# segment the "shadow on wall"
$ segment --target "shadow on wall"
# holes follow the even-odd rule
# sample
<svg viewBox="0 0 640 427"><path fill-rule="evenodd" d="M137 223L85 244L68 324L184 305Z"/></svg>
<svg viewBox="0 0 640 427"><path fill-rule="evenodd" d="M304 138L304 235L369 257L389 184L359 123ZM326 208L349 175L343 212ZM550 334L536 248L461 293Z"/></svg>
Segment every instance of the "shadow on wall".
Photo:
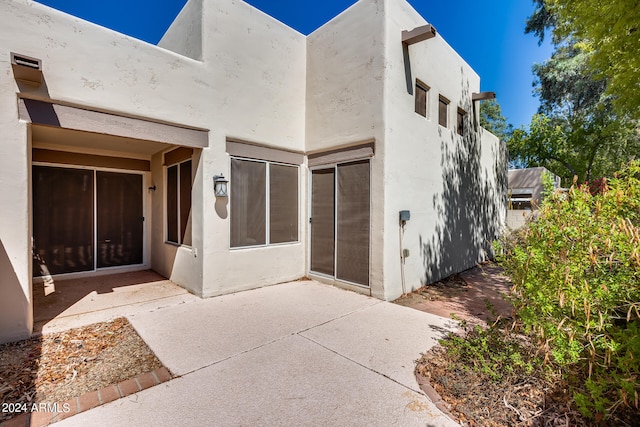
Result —
<svg viewBox="0 0 640 427"><path fill-rule="evenodd" d="M16 274L2 241L0 239L0 343L26 338L31 334L27 322L29 307L29 301Z"/></svg>
<svg viewBox="0 0 640 427"><path fill-rule="evenodd" d="M466 102L458 107L466 112L463 118L464 132L461 139L456 130L447 131L442 128L439 129L441 148L441 162L443 185L442 192L433 195L433 208L437 215L436 227L432 236L427 239L420 235L421 256L424 268L423 285L432 283L457 272L468 269L480 261L492 256L492 243L500 231L507 186L506 147L503 143L481 147L481 127L475 128L469 83L463 72L462 77L462 98ZM481 163L481 152L490 148L494 164L484 167ZM453 115L449 107L449 123L453 120L457 127L457 108Z"/></svg>

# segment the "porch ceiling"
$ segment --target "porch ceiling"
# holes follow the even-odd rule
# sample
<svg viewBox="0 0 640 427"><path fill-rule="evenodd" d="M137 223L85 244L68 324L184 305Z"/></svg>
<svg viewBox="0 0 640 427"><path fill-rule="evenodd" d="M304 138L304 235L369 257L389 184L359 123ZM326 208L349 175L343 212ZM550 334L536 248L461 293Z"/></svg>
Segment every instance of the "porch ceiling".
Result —
<svg viewBox="0 0 640 427"><path fill-rule="evenodd" d="M128 153L143 157L148 157L175 145L165 143L129 138L112 135L67 129L55 127L38 125L32 125L32 139L34 143L34 147L43 148L52 147L50 148L71 147L75 148L95 150L106 153Z"/></svg>
<svg viewBox="0 0 640 427"><path fill-rule="evenodd" d="M79 144L85 148L88 143L97 144L99 149L149 155L153 154L170 145L178 145L196 148L208 147L208 130L188 127L117 114L85 109L75 106L19 97L18 102L19 118L33 125L32 139L45 142L56 141L68 145ZM95 142L87 141L96 138Z"/></svg>

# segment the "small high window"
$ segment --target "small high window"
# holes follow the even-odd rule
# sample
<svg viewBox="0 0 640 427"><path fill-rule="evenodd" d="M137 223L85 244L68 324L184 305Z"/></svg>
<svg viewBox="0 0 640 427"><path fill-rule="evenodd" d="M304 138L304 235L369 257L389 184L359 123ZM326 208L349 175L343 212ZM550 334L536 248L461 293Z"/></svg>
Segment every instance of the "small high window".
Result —
<svg viewBox="0 0 640 427"><path fill-rule="evenodd" d="M416 80L415 89L415 112L420 115L424 117L428 117L428 100L429 86L428 86L419 80Z"/></svg>
<svg viewBox="0 0 640 427"><path fill-rule="evenodd" d="M466 113L467 112L462 109L458 108L457 115L457 133L461 135L464 135L465 131L465 125L464 125Z"/></svg>
<svg viewBox="0 0 640 427"><path fill-rule="evenodd" d="M441 95L439 98L439 115L438 122L440 126L447 127L448 125L448 110L449 100L445 98Z"/></svg>

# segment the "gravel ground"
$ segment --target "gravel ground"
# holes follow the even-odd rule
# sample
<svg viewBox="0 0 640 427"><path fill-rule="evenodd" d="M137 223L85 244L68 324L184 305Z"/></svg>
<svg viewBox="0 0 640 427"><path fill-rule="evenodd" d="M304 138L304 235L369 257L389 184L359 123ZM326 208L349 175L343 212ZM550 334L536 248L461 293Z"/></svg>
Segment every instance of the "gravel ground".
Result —
<svg viewBox="0 0 640 427"><path fill-rule="evenodd" d="M13 343L0 345L0 422L10 419L14 414L7 411L9 404L58 403L130 378L163 366L157 358L125 318L119 318L109 322L99 323L79 328Z"/></svg>

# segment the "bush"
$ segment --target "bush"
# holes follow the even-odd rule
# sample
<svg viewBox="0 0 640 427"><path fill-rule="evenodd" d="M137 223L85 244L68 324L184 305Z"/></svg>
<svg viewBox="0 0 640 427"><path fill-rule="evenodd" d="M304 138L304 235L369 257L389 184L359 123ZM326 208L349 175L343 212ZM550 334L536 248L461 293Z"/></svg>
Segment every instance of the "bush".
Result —
<svg viewBox="0 0 640 427"><path fill-rule="evenodd" d="M556 364L573 387L575 403L584 415L597 421L614 419L616 412L636 412L639 407L640 379L640 162L634 161L608 182L604 182L600 192L591 193L589 187L571 188L568 193L551 195L542 206L536 220L528 224L517 236L498 248L502 263L514 284L514 304L516 312L528 331L537 334L546 361Z"/></svg>

